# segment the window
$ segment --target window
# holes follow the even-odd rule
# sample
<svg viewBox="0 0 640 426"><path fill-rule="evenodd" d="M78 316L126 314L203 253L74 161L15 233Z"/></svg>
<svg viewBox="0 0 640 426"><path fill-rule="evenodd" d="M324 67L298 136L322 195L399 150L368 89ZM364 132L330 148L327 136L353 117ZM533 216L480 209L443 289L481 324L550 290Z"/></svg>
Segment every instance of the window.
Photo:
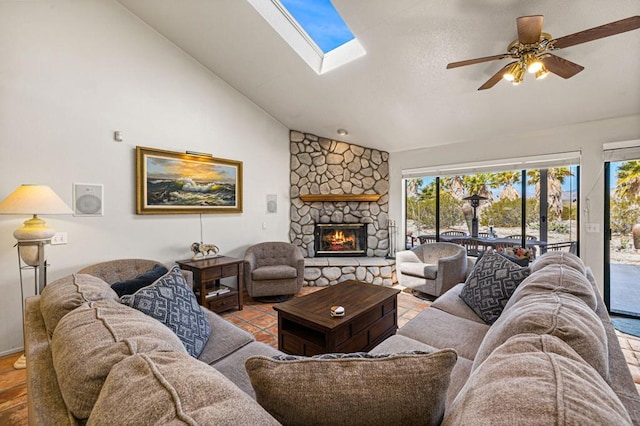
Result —
<svg viewBox="0 0 640 426"><path fill-rule="evenodd" d="M496 236L500 238L512 237L518 239L534 238L545 243L536 247L538 254L546 250L545 244L554 249L560 248L577 253L578 227L578 188L579 166L570 163L564 166L554 162L555 167L490 171L490 167L474 173L418 177L419 171L405 172L406 216L405 222L408 247L427 241L441 240L442 235L472 234L473 208L464 198L476 194L486 198L476 209L475 213L480 237Z"/></svg>
<svg viewBox="0 0 640 426"><path fill-rule="evenodd" d="M346 64L366 54L365 50L351 32L329 0L247 0L274 29L317 74L322 74Z"/></svg>
<svg viewBox="0 0 640 426"><path fill-rule="evenodd" d="M347 43L355 38L333 5L330 0L279 0L290 14L325 54Z"/></svg>

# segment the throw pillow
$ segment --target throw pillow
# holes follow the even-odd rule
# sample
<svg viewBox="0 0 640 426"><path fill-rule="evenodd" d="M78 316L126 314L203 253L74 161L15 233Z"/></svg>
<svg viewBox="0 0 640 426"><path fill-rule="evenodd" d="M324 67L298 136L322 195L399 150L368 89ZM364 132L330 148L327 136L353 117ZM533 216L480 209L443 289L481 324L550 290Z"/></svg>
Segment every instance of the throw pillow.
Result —
<svg viewBox="0 0 640 426"><path fill-rule="evenodd" d="M476 264L468 278L459 296L474 312L488 324L492 324L497 320L509 299L521 282L529 275L530 271L528 267L522 267L512 262L506 258L496 253L491 252L485 254Z"/></svg>
<svg viewBox="0 0 640 426"><path fill-rule="evenodd" d="M142 273L132 279L118 282L112 284L111 287L118 295L118 297L135 293L136 291L153 283L168 272L167 267L157 264L150 270Z"/></svg>
<svg viewBox="0 0 640 426"><path fill-rule="evenodd" d="M596 425L632 425L631 420L623 404L605 380L570 347L556 336L521 334L511 338L498 348L469 377L467 382L449 407L443 425Z"/></svg>
<svg viewBox="0 0 640 426"><path fill-rule="evenodd" d="M259 404L213 367L206 365L184 353L154 351L149 353L133 355L118 363L111 369L87 422L87 426L134 425L258 425L262 426L279 424Z"/></svg>
<svg viewBox="0 0 640 426"><path fill-rule="evenodd" d="M556 336L565 342L608 381L609 376L608 349L607 335L602 322L595 312L581 300L573 295L561 292L549 292L527 295L505 310L498 320L489 329L475 355L473 371L498 347L511 337L520 334L544 334Z"/></svg>
<svg viewBox="0 0 640 426"><path fill-rule="evenodd" d="M549 265L558 264L562 264L570 267L582 274L586 276L586 266L582 260L577 256L571 253L559 251L549 251L535 260L531 265L532 272L535 272Z"/></svg>
<svg viewBox="0 0 640 426"><path fill-rule="evenodd" d="M97 399L104 382L112 367L133 354L149 352L156 350L186 353L184 346L175 334L159 322L143 313L112 300L101 300L83 304L63 317L56 327L51 340L51 360L55 378L67 409L78 419L87 419Z"/></svg>
<svg viewBox="0 0 640 426"><path fill-rule="evenodd" d="M330 359L314 358L295 358L290 361L278 360L263 356L250 357L245 363L258 403L280 422L289 425L336 424L365 425L378 424L439 424L443 417L447 390L451 372L456 362L457 354L453 349L446 349L428 354L398 354L382 357L341 356L329 355ZM410 395L406 399L399 395Z"/></svg>
<svg viewBox="0 0 640 426"><path fill-rule="evenodd" d="M40 300L40 310L49 336L52 336L55 329L59 321L67 314L86 302L105 300L119 301L117 294L110 288L109 284L99 278L86 274L74 274L59 279L47 285L42 292Z"/></svg>
<svg viewBox="0 0 640 426"><path fill-rule="evenodd" d="M160 321L172 330L180 339L189 353L194 357L198 357L207 343L211 333L210 325L192 290L188 286L179 267L175 265L168 273L149 286L143 288L131 295L126 295L121 298L121 302L138 310Z"/></svg>

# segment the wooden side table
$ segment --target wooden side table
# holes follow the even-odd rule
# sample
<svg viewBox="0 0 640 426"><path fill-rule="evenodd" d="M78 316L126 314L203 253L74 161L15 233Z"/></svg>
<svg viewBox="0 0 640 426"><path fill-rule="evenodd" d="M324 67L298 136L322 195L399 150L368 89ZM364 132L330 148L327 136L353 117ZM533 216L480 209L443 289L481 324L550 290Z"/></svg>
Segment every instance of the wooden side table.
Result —
<svg viewBox="0 0 640 426"><path fill-rule="evenodd" d="M224 256L219 256L214 258L193 260L188 259L175 262L184 270L188 270L193 273L194 291L198 299L200 305L206 307L214 312L219 313L232 309L243 310L244 272L244 260L236 258ZM237 289L227 287L220 284L220 278L237 277ZM209 294L214 290L219 288L228 288L230 291L220 294Z"/></svg>

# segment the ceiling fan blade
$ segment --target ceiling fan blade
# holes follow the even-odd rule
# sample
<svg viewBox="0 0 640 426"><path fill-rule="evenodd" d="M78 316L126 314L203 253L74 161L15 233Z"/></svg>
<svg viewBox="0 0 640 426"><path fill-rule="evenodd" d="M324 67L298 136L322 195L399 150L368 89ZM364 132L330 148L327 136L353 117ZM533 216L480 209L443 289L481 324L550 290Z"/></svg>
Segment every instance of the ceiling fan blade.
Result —
<svg viewBox="0 0 640 426"><path fill-rule="evenodd" d="M640 16L633 16L628 18L613 22L558 38L552 41L554 49L565 48L571 46L611 36L640 28Z"/></svg>
<svg viewBox="0 0 640 426"><path fill-rule="evenodd" d="M473 59L462 61L457 62L449 63L446 68L448 69L475 64L508 58L513 58L514 56L508 53L501 54L485 57Z"/></svg>
<svg viewBox="0 0 640 426"><path fill-rule="evenodd" d="M548 53L548 56L544 57L542 61L547 70L565 79L567 79L572 77L583 70L585 68L582 66L557 56Z"/></svg>
<svg viewBox="0 0 640 426"><path fill-rule="evenodd" d="M503 77L503 75L506 71L512 64L517 62L511 62L502 68L487 81L481 86L477 89L479 90L483 90L491 88L497 84Z"/></svg>
<svg viewBox="0 0 640 426"><path fill-rule="evenodd" d="M543 22L543 15L535 15L531 16L517 17L517 29L519 42L523 44L532 44L540 41Z"/></svg>

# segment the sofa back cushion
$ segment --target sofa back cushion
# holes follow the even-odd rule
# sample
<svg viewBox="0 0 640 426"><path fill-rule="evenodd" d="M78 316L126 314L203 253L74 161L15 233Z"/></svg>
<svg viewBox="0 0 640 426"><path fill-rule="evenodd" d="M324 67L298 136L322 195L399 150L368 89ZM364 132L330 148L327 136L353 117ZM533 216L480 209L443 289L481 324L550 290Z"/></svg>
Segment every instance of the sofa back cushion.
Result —
<svg viewBox="0 0 640 426"><path fill-rule="evenodd" d="M581 300L570 294L559 292L531 294L522 298L506 310L486 334L475 356L473 370L477 369L490 355L497 348L511 337L522 333L545 334L556 336L564 341L587 362L594 367L603 378L608 379L608 347L606 333L601 321L592 309Z"/></svg>
<svg viewBox="0 0 640 426"><path fill-rule="evenodd" d="M595 312L597 305L597 300L594 287L589 281L586 276L572 268L565 265L557 264L552 264L538 270L530 275L520 284L506 304L504 311L509 310L512 305L527 295L552 292L560 292L573 295L581 300Z"/></svg>
<svg viewBox="0 0 640 426"><path fill-rule="evenodd" d="M87 419L107 376L114 365L133 354L149 352L155 350L187 353L184 346L173 332L156 320L140 312L114 301L106 300L84 304L61 319L53 334L51 345L53 362L62 396L70 412L78 419Z"/></svg>
<svg viewBox="0 0 640 426"><path fill-rule="evenodd" d="M280 424L272 417L255 401L215 369L183 353L154 351L147 353L130 356L113 367L106 380L87 423L88 426L109 426L117 424L155 424L160 425L177 424L200 425L275 425Z"/></svg>
<svg viewBox="0 0 640 426"><path fill-rule="evenodd" d="M549 251L533 261L530 266L533 273L549 265L561 264L574 269L583 275L586 275L586 266L580 258L572 253L560 251Z"/></svg>
<svg viewBox="0 0 640 426"><path fill-rule="evenodd" d="M521 425L632 425L629 415L617 396L598 373L564 342L554 336L524 334L512 337L494 351L478 369L474 371L448 410L443 425L494 425L498 424Z"/></svg>
<svg viewBox="0 0 640 426"><path fill-rule="evenodd" d="M111 288L108 283L99 278L86 274L74 274L59 279L46 286L42 292L40 300L40 308L48 334L51 336L61 318L84 303L101 300L110 300L118 303L118 296Z"/></svg>
<svg viewBox="0 0 640 426"><path fill-rule="evenodd" d="M262 356L250 357L245 364L259 403L272 415L281 422L288 425L339 424L357 425L388 424L440 424L444 413L445 401L451 373L458 355L450 348L427 354L368 355L364 354L331 354L316 358L293 357L289 360L278 360Z"/></svg>

